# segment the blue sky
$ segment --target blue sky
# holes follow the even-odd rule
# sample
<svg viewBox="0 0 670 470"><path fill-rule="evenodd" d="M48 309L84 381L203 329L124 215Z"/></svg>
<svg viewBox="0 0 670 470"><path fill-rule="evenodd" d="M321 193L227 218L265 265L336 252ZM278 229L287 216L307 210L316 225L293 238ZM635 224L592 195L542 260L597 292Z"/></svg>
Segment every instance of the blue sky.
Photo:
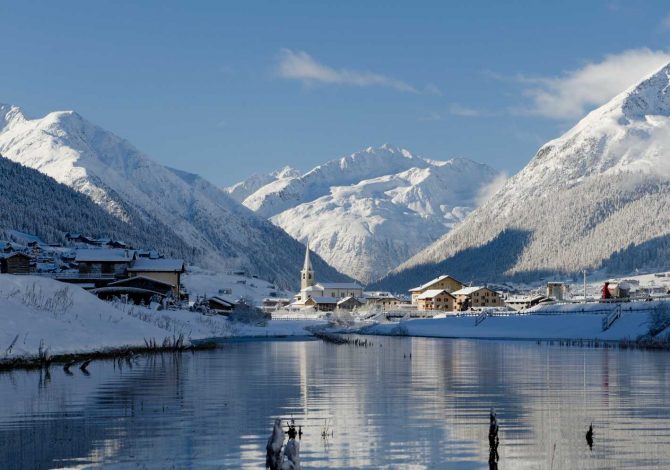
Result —
<svg viewBox="0 0 670 470"><path fill-rule="evenodd" d="M522 168L541 144L574 124L582 115L670 59L670 5L666 2L538 2L348 2L245 2L0 1L0 102L16 104L35 117L53 110L74 109L92 121L130 140L139 148L163 164L202 174L219 185L229 185L251 174L270 171L287 164L305 170L330 159L387 142L437 160L461 155L513 173Z"/></svg>

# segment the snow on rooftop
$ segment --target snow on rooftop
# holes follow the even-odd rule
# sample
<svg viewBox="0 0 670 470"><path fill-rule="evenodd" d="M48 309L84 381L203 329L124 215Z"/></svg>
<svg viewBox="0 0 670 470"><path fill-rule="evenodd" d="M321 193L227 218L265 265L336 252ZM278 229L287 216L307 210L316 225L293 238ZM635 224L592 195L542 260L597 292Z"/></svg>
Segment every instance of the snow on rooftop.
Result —
<svg viewBox="0 0 670 470"><path fill-rule="evenodd" d="M332 297L316 296L315 297L311 297L316 303L321 304L337 304L340 299Z"/></svg>
<svg viewBox="0 0 670 470"><path fill-rule="evenodd" d="M459 290L453 292L452 295L456 296L457 295L469 295L473 294L473 293L485 288L484 286L474 286L470 287L466 287Z"/></svg>
<svg viewBox="0 0 670 470"><path fill-rule="evenodd" d="M323 290L323 289L316 286L309 286L302 290L304 292L322 292Z"/></svg>
<svg viewBox="0 0 670 470"><path fill-rule="evenodd" d="M116 249L80 249L76 251L75 261L80 262L129 262L133 259L134 251L132 250Z"/></svg>
<svg viewBox="0 0 670 470"><path fill-rule="evenodd" d="M128 270L131 272L143 271L152 272L182 272L184 269L184 261L181 259L172 259L164 258L156 259L138 258Z"/></svg>
<svg viewBox="0 0 670 470"><path fill-rule="evenodd" d="M428 290L423 293L416 298L419 299L428 299L433 298L443 293L447 294L453 297L453 295L449 294L446 290L442 289L431 289L433 290Z"/></svg>
<svg viewBox="0 0 670 470"><path fill-rule="evenodd" d="M451 276L447 275L442 275L429 281L421 285L421 286L410 289L410 292L413 291L423 290L440 281L449 278L453 279L453 280L462 284L461 282Z"/></svg>
<svg viewBox="0 0 670 470"><path fill-rule="evenodd" d="M327 282L320 282L316 284L324 289L363 289L358 283L349 283Z"/></svg>

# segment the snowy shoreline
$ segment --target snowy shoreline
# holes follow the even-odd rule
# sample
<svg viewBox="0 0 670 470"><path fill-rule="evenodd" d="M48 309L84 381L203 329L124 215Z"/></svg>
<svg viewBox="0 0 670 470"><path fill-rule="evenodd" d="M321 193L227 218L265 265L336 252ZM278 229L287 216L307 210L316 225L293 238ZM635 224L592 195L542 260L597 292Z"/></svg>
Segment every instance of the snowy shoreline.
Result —
<svg viewBox="0 0 670 470"><path fill-rule="evenodd" d="M305 327L326 324L322 321L268 321L261 326L233 322L222 316L208 316L185 310L157 310L126 304L116 304L102 301L80 287L37 276L18 276L2 274L0 278L0 347L0 369L19 367L31 367L48 362L64 362L92 357L103 358L124 356L129 353L171 351L187 348L204 348L225 338L271 338L302 337L312 335Z"/></svg>
<svg viewBox="0 0 670 470"><path fill-rule="evenodd" d="M537 340L631 342L650 341L656 344L667 344L670 336L670 301L636 302L607 306L607 310L619 308L622 315L603 331L603 319L607 317L602 304L565 304L536 308L527 313L484 317L458 316L430 319L412 319L394 323L378 323L356 328L340 329L323 320L269 320L262 325L236 323L223 316L209 316L185 310L158 310L127 304L104 302L76 285L66 284L44 277L0 275L0 321L3 327L0 331L0 369L19 367L36 367L47 362L64 362L94 358L109 358L137 354L214 347L216 343L273 340L306 340L314 338L312 331L315 327L345 334L351 334L494 340Z"/></svg>
<svg viewBox="0 0 670 470"><path fill-rule="evenodd" d="M600 313L589 313L589 310L600 310L604 307L599 304L588 305L578 304L552 305L545 308L537 308L528 313L503 316L489 316L482 319L471 316L457 316L434 319L411 319L396 323L368 325L357 330L361 334L372 335L426 337L460 339L505 340L518 340L539 341L548 340L618 342L632 342L644 339L660 342L667 342L670 336L670 302L665 301L620 304L621 316L607 329L603 331L603 320L608 315ZM613 312L616 305L609 307Z"/></svg>

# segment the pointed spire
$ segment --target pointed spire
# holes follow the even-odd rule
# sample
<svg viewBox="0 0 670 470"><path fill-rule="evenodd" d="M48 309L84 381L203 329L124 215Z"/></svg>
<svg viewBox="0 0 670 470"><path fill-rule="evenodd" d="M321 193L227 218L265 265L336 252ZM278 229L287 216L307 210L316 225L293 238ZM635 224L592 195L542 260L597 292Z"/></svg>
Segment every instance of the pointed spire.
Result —
<svg viewBox="0 0 670 470"><path fill-rule="evenodd" d="M306 246L305 259L303 269L303 271L312 271L312 266L310 256L309 243L309 239Z"/></svg>

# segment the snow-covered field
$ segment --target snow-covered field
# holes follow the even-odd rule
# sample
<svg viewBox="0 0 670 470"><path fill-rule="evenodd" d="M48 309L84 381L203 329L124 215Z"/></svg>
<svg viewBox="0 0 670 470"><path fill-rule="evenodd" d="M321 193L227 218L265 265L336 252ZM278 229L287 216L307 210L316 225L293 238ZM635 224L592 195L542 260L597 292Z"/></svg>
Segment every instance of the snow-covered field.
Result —
<svg viewBox="0 0 670 470"><path fill-rule="evenodd" d="M634 340L648 333L652 322L652 315L660 310L670 311L670 301L656 301L654 302L635 302L622 304L622 316L604 332L602 328L602 320L615 308L615 304L574 304L550 305L533 309L533 314L521 314L505 316L489 316L478 324L475 316L457 316L435 319L417 319L402 321L398 324L378 324L364 328L365 334L403 334L411 336L495 339L595 339L615 341L620 340ZM657 335L657 338L667 336L668 329Z"/></svg>
<svg viewBox="0 0 670 470"><path fill-rule="evenodd" d="M251 299L259 307L263 299L272 296L276 297L291 298L293 293L279 289L272 283L255 277L223 273L202 269L195 266L189 266L188 271L182 278L182 283L188 290L193 301L196 296L206 297L218 296L234 302L241 298Z"/></svg>
<svg viewBox="0 0 670 470"><path fill-rule="evenodd" d="M189 341L214 337L266 337L308 335L304 327L324 323L316 321L270 321L263 327L236 323L219 316L207 316L183 310L175 311L158 311L143 307L107 303L75 285L62 283L44 277L0 275L0 362L21 357L30 358L39 356L40 351L48 351L48 355L96 352L125 347L136 348L145 346L145 340L153 339L160 344L165 338L183 335Z"/></svg>

